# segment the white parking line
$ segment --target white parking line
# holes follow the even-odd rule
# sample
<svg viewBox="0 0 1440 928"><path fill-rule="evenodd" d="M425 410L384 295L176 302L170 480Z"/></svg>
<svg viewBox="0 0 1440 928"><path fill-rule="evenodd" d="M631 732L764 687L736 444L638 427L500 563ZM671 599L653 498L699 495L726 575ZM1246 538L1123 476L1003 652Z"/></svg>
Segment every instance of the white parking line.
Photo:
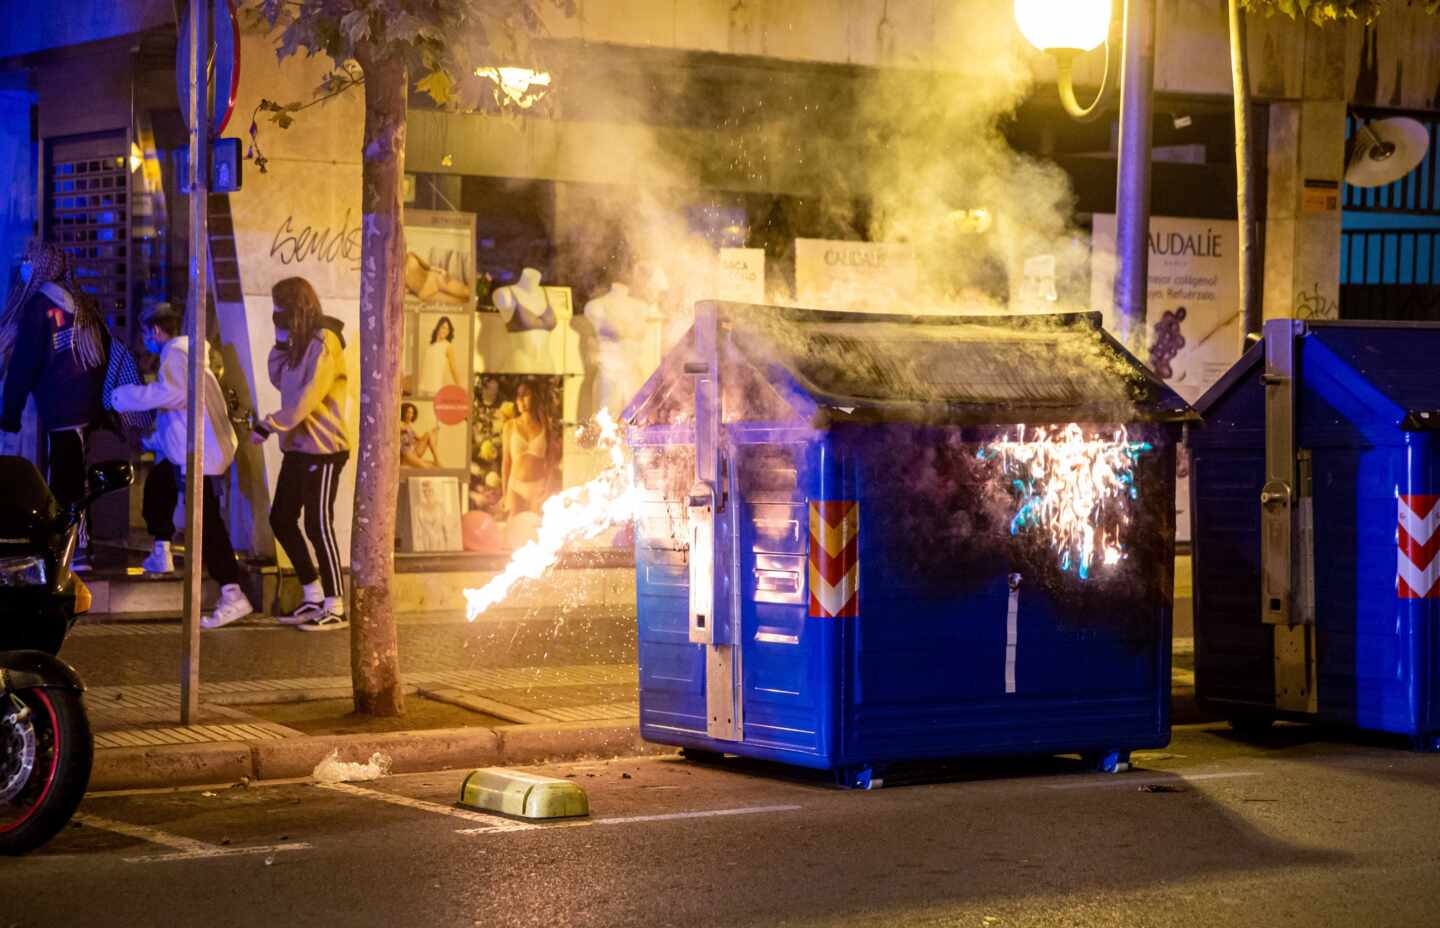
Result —
<svg viewBox="0 0 1440 928"><path fill-rule="evenodd" d="M569 819L545 825L530 825L524 827L550 829L628 824L727 816L794 811L803 807L796 805L776 805L733 808L637 816L590 819ZM502 830L493 828L478 828L476 829L459 829L456 833L469 835L491 833Z"/></svg>
<svg viewBox="0 0 1440 928"><path fill-rule="evenodd" d="M1047 788L1055 790L1065 790L1112 787L1130 787L1137 788L1149 784L1163 784L1173 782L1187 783L1200 781L1255 776L1260 775L1260 771L1236 771L1211 773L1158 775L1154 773L1138 776L1133 773L1114 775L1074 782L1047 784Z"/></svg>
<svg viewBox="0 0 1440 928"><path fill-rule="evenodd" d="M774 805L772 806L759 806L662 814L595 819L593 825L601 825L626 824L686 819L795 811L803 808L798 805Z"/></svg>
<svg viewBox="0 0 1440 928"><path fill-rule="evenodd" d="M126 863L148 863L167 862L242 856L266 855L270 857L277 853L311 849L310 843L294 842L284 844L252 846L236 848L206 845L204 850L148 855L139 857L125 858Z"/></svg>
<svg viewBox="0 0 1440 928"><path fill-rule="evenodd" d="M360 787L346 783L316 784L318 787L362 798L381 801L391 804L436 814L444 815L487 826L483 828L467 829L463 833L482 833L532 830L541 826L428 801L410 798Z"/></svg>
<svg viewBox="0 0 1440 928"><path fill-rule="evenodd" d="M173 853L148 855L123 858L130 863L148 863L264 854L271 855L276 853L310 849L310 844L298 842L285 844L238 847L234 848L211 844L165 832L148 826L135 825L85 814L75 815L73 820L83 825L135 838L164 847L172 848Z"/></svg>

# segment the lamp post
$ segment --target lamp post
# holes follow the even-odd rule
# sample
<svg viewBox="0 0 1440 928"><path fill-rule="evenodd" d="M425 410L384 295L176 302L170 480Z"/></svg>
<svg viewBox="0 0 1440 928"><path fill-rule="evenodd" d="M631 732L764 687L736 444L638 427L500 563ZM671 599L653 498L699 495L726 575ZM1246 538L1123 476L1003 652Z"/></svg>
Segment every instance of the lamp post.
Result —
<svg viewBox="0 0 1440 928"><path fill-rule="evenodd" d="M1148 278L1148 233L1150 205L1151 144L1155 31L1155 0L1124 0L1121 45L1122 53L1116 203L1116 274L1114 284L1114 300L1120 340L1135 352L1143 348ZM1067 112L1077 119L1094 119L1100 112L1110 69L1109 36L1111 17L1111 0L1014 0L1016 22L1028 42L1056 58L1059 95ZM1087 107L1082 107L1074 96L1072 66L1075 56L1107 44L1105 79L1098 97Z"/></svg>

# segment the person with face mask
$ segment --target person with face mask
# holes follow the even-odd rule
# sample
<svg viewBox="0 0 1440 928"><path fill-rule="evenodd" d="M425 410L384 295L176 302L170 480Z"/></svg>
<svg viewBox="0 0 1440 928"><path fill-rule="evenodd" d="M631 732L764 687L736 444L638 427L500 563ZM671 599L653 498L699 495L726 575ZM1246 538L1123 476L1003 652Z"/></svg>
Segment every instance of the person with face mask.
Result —
<svg viewBox="0 0 1440 928"><path fill-rule="evenodd" d="M340 555L334 532L334 507L341 473L350 453L347 429L348 382L342 322L323 314L318 296L308 281L299 277L282 280L272 288L276 342L267 358L270 381L280 392L281 408L257 422L249 440L259 446L277 431L284 454L272 502L270 522L274 535L293 565L304 592L300 606L277 621L309 631L339 630L349 627L344 608Z"/></svg>
<svg viewBox="0 0 1440 928"><path fill-rule="evenodd" d="M59 504L66 505L79 501L86 491L86 442L90 431L103 420L102 395L110 340L91 297L79 288L68 253L52 243L34 242L26 249L20 268L20 285L13 290L0 317L0 362L5 370L3 390L0 394L0 432L20 433L25 404L33 396L46 449L49 485ZM85 531L82 523L82 550L74 562L77 569L87 568Z"/></svg>
<svg viewBox="0 0 1440 928"><path fill-rule="evenodd" d="M142 508L145 523L154 540L152 552L142 565L148 574L166 574L174 570L171 542L174 531L173 514L181 492L187 455L189 340L182 332L182 316L167 303L159 303L144 312L141 321L146 349L161 358L158 379L145 385L116 386L111 399L116 412L156 411L156 431L144 443L156 453L157 464L146 479ZM250 615L254 610L240 585L239 568L219 502L218 490L235 456L237 442L220 385L207 362L204 374L205 403L202 560L206 569L221 588L219 600L200 622L204 628L218 628Z"/></svg>

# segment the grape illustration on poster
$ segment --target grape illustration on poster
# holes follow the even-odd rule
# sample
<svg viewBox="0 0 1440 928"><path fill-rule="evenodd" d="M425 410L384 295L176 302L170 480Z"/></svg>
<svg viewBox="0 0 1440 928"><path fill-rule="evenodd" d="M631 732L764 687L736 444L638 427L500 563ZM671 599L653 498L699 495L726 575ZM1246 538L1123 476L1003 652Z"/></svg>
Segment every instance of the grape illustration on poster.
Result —
<svg viewBox="0 0 1440 928"><path fill-rule="evenodd" d="M1238 226L1235 221L1154 217L1150 221L1145 361L1152 370L1187 401L1193 403L1240 358L1236 328L1239 323L1237 247ZM1091 306L1104 314L1106 329L1119 331L1114 318L1115 216L1103 214L1094 216L1091 246ZM1190 541L1188 469L1182 452L1177 476L1176 527L1178 541Z"/></svg>

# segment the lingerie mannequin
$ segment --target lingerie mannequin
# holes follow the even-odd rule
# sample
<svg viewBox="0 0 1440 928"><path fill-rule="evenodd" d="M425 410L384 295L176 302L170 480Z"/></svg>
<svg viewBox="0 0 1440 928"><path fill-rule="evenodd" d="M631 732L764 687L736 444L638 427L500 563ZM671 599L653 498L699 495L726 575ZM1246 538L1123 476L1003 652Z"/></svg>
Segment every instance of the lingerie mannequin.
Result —
<svg viewBox="0 0 1440 928"><path fill-rule="evenodd" d="M596 404L618 416L654 370L647 362L647 349L653 323L658 317L654 307L630 294L629 286L617 282L602 296L591 300L584 308L584 315L594 328L598 341L598 365L596 373Z"/></svg>
<svg viewBox="0 0 1440 928"><path fill-rule="evenodd" d="M556 373L550 347L551 333L557 326L556 315L541 282L541 271L528 267L523 269L517 283L496 289L493 294L493 301L508 334L499 338L506 348L498 364L488 369L497 372L532 373Z"/></svg>

